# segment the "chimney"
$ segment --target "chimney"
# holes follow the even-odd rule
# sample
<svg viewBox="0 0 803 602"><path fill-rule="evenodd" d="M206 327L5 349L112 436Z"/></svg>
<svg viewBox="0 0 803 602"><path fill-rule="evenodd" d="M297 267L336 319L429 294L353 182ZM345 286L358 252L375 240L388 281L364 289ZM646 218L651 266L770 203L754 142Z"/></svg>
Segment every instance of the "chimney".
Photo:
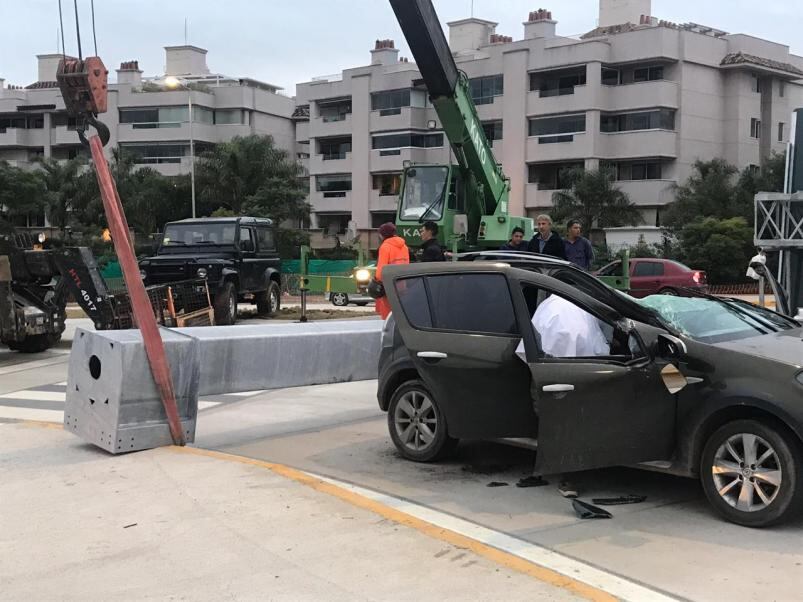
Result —
<svg viewBox="0 0 803 602"><path fill-rule="evenodd" d="M394 40L388 39L383 40L376 40L374 50L371 51L371 65L382 65L386 66L395 64L400 61L398 59L399 50L395 48L395 44Z"/></svg>
<svg viewBox="0 0 803 602"><path fill-rule="evenodd" d="M38 82L56 82L56 75L59 63L63 56L62 54L43 54L37 55L38 65ZM66 58L74 58L69 56Z"/></svg>
<svg viewBox="0 0 803 602"><path fill-rule="evenodd" d="M499 34L491 34L490 39L490 45L513 43L513 39L511 36L507 36Z"/></svg>
<svg viewBox="0 0 803 602"><path fill-rule="evenodd" d="M491 37L495 32L498 23L477 18L470 18L448 23L449 31L449 45L453 54L464 54L471 53L490 43Z"/></svg>
<svg viewBox="0 0 803 602"><path fill-rule="evenodd" d="M551 11L544 9L540 9L529 13L528 21L524 23L525 39L545 38L547 39L556 37L556 29L557 21L553 20Z"/></svg>
<svg viewBox="0 0 803 602"><path fill-rule="evenodd" d="M180 46L175 46L165 47L166 57L165 75L180 76L193 76L209 74L209 70L206 63L207 50L191 45L184 45Z"/></svg>
<svg viewBox="0 0 803 602"><path fill-rule="evenodd" d="M641 15L652 15L651 4L651 0L600 0L599 17L599 27L606 27L628 23L637 24L641 22Z"/></svg>
<svg viewBox="0 0 803 602"><path fill-rule="evenodd" d="M133 87L140 87L142 82L142 70L139 70L138 61L125 61L120 64L120 68L116 70L117 76L117 83L130 85Z"/></svg>

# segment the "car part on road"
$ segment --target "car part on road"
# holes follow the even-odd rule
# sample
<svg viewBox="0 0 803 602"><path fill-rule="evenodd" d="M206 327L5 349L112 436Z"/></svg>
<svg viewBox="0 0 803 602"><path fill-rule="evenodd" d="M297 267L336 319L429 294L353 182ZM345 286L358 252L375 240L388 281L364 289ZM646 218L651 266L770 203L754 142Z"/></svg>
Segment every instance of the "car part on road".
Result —
<svg viewBox="0 0 803 602"><path fill-rule="evenodd" d="M604 506L625 505L642 503L647 500L647 496L630 494L628 495L612 498L593 498L591 503Z"/></svg>
<svg viewBox="0 0 803 602"><path fill-rule="evenodd" d="M487 484L486 487L492 488L505 487L510 485L506 482L500 482L494 481Z"/></svg>
<svg viewBox="0 0 803 602"><path fill-rule="evenodd" d="M541 476L533 475L521 479L516 483L516 487L521 488L530 488L541 487L549 485L549 482Z"/></svg>
<svg viewBox="0 0 803 602"><path fill-rule="evenodd" d="M765 527L790 519L803 510L803 453L800 445L786 428L778 424L752 419L732 421L721 427L709 437L701 457L700 473L704 491L710 503L725 518L742 526Z"/></svg>
<svg viewBox="0 0 803 602"><path fill-rule="evenodd" d="M183 434L189 442L194 439L198 396L374 379L376 375L376 358L379 353L382 323L376 320L356 321L333 321L317 323L205 328L164 329L161 333L171 371ZM79 329L76 333L70 358L65 414L65 429L112 453L135 451L172 443L159 395L150 374L139 332L131 330L94 332Z"/></svg>
<svg viewBox="0 0 803 602"><path fill-rule="evenodd" d="M577 488L570 483L565 481L559 484L558 493L565 498L572 499L578 497L578 493Z"/></svg>
<svg viewBox="0 0 803 602"><path fill-rule="evenodd" d="M448 435L448 429L444 418L434 397L420 380L412 380L404 383L396 389L391 400L388 412L389 431L396 448L405 458L418 462L430 462L446 457L456 448L458 441Z"/></svg>
<svg viewBox="0 0 803 602"><path fill-rule="evenodd" d="M608 511L577 499L572 499L572 506L579 519L610 519L614 516Z"/></svg>

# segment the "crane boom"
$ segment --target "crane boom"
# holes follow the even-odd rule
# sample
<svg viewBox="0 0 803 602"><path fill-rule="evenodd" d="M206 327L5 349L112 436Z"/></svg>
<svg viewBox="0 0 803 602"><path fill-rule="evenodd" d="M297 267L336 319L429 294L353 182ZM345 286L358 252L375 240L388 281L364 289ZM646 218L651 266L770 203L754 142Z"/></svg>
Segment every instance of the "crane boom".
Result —
<svg viewBox="0 0 803 602"><path fill-rule="evenodd" d="M389 0L410 48L446 134L461 167L469 172L475 180L483 201L483 213L493 215L502 201L506 203L509 190L507 179L495 158L472 99L467 76L458 70L431 0Z"/></svg>

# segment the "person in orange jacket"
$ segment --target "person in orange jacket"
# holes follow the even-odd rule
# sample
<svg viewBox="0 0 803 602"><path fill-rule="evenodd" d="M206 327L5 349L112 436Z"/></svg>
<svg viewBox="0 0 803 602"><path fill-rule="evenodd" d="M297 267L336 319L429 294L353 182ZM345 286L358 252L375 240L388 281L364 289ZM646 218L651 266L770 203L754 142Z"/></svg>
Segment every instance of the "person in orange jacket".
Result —
<svg viewBox="0 0 803 602"><path fill-rule="evenodd" d="M375 279L380 282L382 281L382 270L385 265L405 264L409 264L410 260L410 255L409 250L404 241L404 239L398 236L395 224L389 222L382 225L379 229L379 234L381 242L378 252L378 260L375 275ZM391 308L388 300L385 296L376 300L376 312L381 316L384 321L391 312Z"/></svg>

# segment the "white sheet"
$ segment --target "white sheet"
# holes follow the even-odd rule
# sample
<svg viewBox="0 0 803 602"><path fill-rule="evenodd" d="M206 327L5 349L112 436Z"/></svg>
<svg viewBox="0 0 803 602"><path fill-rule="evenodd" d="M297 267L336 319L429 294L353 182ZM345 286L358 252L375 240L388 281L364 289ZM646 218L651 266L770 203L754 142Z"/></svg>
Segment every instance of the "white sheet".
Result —
<svg viewBox="0 0 803 602"><path fill-rule="evenodd" d="M563 298L553 294L539 305L532 319L533 328L540 335L542 350L547 354L554 357L586 357L610 355L610 345L602 331L598 320L594 316ZM515 351L520 358L526 360L523 340Z"/></svg>

